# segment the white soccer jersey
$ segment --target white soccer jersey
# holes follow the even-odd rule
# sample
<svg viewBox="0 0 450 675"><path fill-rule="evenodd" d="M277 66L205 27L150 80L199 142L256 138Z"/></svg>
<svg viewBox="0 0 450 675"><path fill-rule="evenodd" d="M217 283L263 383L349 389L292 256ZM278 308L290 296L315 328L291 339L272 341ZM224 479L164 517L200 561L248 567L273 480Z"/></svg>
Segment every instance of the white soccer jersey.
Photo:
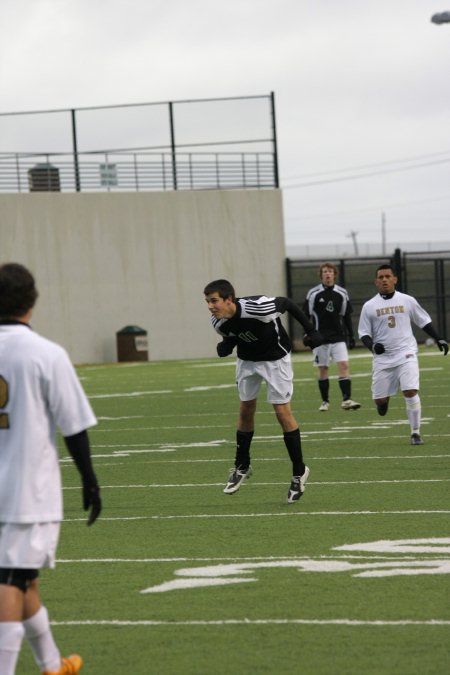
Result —
<svg viewBox="0 0 450 675"><path fill-rule="evenodd" d="M94 425L97 421L68 356L63 348L33 332L29 327L23 324L0 325L0 522L21 523L60 521L63 514L60 470L56 438L56 427L65 436L71 436Z"/></svg>
<svg viewBox="0 0 450 675"><path fill-rule="evenodd" d="M412 332L411 321L421 329L431 321L431 317L419 304L415 298L409 295L396 291L392 298L385 299L382 295L378 294L363 305L359 321L358 332L360 338L366 335L370 336L374 343L382 343L385 348L385 353L378 355L374 355L374 366L385 368L393 367L405 362L411 355L417 353L417 342Z"/></svg>

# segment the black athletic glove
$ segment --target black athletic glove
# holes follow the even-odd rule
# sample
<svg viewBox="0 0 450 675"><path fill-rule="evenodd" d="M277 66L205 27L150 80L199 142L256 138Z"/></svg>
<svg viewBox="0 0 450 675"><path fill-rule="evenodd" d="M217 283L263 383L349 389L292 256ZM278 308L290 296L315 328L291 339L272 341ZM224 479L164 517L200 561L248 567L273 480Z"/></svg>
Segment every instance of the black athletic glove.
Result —
<svg viewBox="0 0 450 675"><path fill-rule="evenodd" d="M81 476L82 484L82 495L83 507L85 511L91 509L87 522L88 526L92 525L96 520L100 514L102 507L100 496L100 490L96 476L93 469L90 453L90 446L87 431L85 430L74 435L64 437L67 448L74 461Z"/></svg>
<svg viewBox="0 0 450 675"><path fill-rule="evenodd" d="M88 526L92 525L98 517L100 515L102 506L101 504L100 491L95 475L91 479L87 480L82 477L83 491L83 507L85 511L91 509L87 522Z"/></svg>
<svg viewBox="0 0 450 675"><path fill-rule="evenodd" d="M305 347L309 347L313 349L323 344L324 340L322 334L318 331L314 331L307 334L303 337L303 342Z"/></svg>
<svg viewBox="0 0 450 675"><path fill-rule="evenodd" d="M448 352L449 348L448 349L448 344L446 340L442 338L440 338L436 341L438 347L441 352L444 352L444 356L446 356Z"/></svg>
<svg viewBox="0 0 450 675"><path fill-rule="evenodd" d="M355 348L356 342L354 337L350 337L348 341L348 347L350 350Z"/></svg>
<svg viewBox="0 0 450 675"><path fill-rule="evenodd" d="M379 355L385 352L385 348L383 344L381 343L375 343L372 348L373 353Z"/></svg>
<svg viewBox="0 0 450 675"><path fill-rule="evenodd" d="M233 338L226 338L221 342L217 343L217 353L219 357L225 357L231 354L233 350L236 345L236 340Z"/></svg>

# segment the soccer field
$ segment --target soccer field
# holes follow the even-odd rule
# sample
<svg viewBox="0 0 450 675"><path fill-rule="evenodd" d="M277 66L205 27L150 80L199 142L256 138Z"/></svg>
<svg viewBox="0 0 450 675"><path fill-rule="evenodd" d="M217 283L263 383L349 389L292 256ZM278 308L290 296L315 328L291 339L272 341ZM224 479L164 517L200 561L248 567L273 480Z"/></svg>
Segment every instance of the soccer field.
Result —
<svg viewBox="0 0 450 675"><path fill-rule="evenodd" d="M234 456L238 400L234 382L234 359L89 366L77 368L100 423L90 433L93 457L102 492L104 511L95 526L86 528L78 473L60 441L65 509L56 569L41 573L41 590L62 653L80 652L85 660L84 675L279 675L283 673L371 675L435 675L449 672L450 616L449 589L450 557L449 503L450 413L450 359L433 348L420 351L423 446L411 446L403 396L392 397L387 417L377 416L370 394L371 358L367 351L351 351L352 398L363 404L359 411L342 411L337 378L331 378L329 413L318 412L319 394L310 354L294 355L295 383L293 410L301 426L304 457L312 472L303 498L293 506L285 503L292 470L278 424L262 390L259 401L252 452L253 475L234 496L222 493ZM29 648L24 643L17 671L21 675L37 672Z"/></svg>

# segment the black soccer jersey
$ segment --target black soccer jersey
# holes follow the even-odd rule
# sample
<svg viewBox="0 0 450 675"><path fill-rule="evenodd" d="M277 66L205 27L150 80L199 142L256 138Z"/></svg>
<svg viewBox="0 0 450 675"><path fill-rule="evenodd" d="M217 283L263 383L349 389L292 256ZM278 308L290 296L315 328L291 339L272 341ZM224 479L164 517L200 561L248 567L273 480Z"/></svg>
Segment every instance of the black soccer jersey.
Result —
<svg viewBox="0 0 450 675"><path fill-rule="evenodd" d="M300 321L306 330L311 330L312 327L296 304L288 298L280 297L252 296L236 299L236 313L231 319L216 319L213 315L211 319L214 329L222 336L236 339L238 358L251 361L273 361L285 357L291 350L291 343L289 337L280 320L280 315L287 311Z"/></svg>
<svg viewBox="0 0 450 675"><path fill-rule="evenodd" d="M335 285L330 287L319 284L308 291L303 307L306 314L310 317L314 324L316 329L322 333L325 343L332 343L346 341L346 330L349 338L353 338L353 330L351 318L352 308L347 291L342 287Z"/></svg>

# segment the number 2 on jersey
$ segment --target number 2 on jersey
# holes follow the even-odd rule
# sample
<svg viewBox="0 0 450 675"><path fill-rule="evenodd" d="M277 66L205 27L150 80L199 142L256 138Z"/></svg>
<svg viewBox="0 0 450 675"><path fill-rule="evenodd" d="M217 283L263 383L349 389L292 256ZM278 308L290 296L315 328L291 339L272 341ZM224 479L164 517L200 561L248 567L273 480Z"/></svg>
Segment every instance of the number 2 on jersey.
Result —
<svg viewBox="0 0 450 675"><path fill-rule="evenodd" d="M7 413L1 412L1 409L5 408L8 402L8 383L1 374L0 377L0 429L9 429L9 416Z"/></svg>

